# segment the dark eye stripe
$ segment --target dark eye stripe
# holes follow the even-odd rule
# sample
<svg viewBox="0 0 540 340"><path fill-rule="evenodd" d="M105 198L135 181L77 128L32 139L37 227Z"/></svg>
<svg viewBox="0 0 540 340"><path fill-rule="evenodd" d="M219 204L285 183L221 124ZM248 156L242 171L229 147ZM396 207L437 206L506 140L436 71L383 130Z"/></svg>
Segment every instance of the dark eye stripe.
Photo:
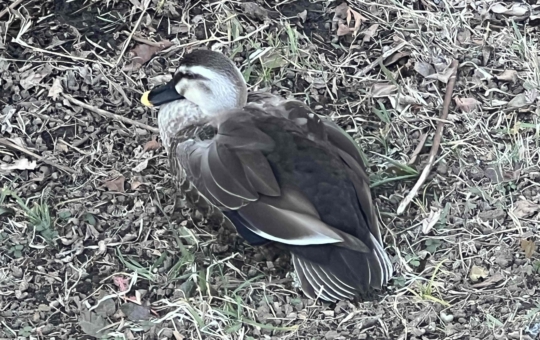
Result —
<svg viewBox="0 0 540 340"><path fill-rule="evenodd" d="M199 80L203 80L207 79L207 78L199 74L182 72L180 72L174 75L175 82L179 82L182 79Z"/></svg>

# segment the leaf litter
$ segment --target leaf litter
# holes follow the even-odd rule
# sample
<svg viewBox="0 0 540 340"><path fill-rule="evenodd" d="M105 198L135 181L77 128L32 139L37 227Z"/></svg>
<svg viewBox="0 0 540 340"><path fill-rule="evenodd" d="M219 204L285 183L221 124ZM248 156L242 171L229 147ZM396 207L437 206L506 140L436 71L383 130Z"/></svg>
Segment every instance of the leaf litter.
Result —
<svg viewBox="0 0 540 340"><path fill-rule="evenodd" d="M199 2L187 7L175 1L151 1L145 11L144 1L108 2L104 10L95 3L45 1L38 7L15 5L0 37L0 50L1 136L19 148L0 146L0 163L10 165L23 158L37 162L34 169L2 171L2 184L22 199L0 195L0 272L2 319L11 328L0 327L0 338L46 337L75 338L87 333L137 339L158 335L166 339L309 338L361 339L525 337L535 327L530 318L533 309L523 299L534 300L538 295L534 280L539 268L535 243L539 178L537 134L537 56L539 7L522 2L491 2L421 1L407 7L383 2L254 1L263 15L250 15L236 2ZM290 258L269 248L251 247L185 206L171 179L164 150L150 140L151 131L102 116L100 109L156 127L156 111L144 108L136 101L144 91L170 80L182 54L198 48L211 48L230 55L252 87L305 101L319 113L330 116L358 142L368 161L367 168L383 237L395 269L395 279L377 296L383 299L326 305L299 294L291 275ZM419 170L425 166L446 89L451 59L459 60L458 80L433 171L405 215L395 216L396 208L415 183L417 175L389 170L406 163ZM134 276L132 300L110 278ZM52 245L35 233L32 221L57 233ZM117 306L143 303L143 308L127 317ZM59 171L51 162L79 170L77 176ZM475 283L468 275L473 266L482 268ZM115 65L126 42L125 65ZM151 158L153 164L136 173L137 165ZM66 100L69 95L90 106L85 108ZM508 304L523 306L507 317ZM77 320L87 305L99 306ZM253 62L249 57L265 50L267 54ZM96 304L112 290L114 297ZM124 290L133 282L125 279Z"/></svg>

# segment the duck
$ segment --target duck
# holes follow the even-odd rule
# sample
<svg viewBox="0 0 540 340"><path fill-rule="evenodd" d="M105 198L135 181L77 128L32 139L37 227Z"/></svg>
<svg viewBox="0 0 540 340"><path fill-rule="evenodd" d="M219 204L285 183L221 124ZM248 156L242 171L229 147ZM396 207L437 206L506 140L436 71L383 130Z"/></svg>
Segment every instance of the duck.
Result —
<svg viewBox="0 0 540 340"><path fill-rule="evenodd" d="M270 243L289 253L297 281L303 293L309 298L333 302L357 298L384 287L393 276L393 267L384 245L369 186L369 179L359 146L352 137L327 116L317 114L303 102L262 91L249 92L244 77L233 61L220 52L206 49L198 49L184 55L171 80L143 93L140 102L147 107L159 107L158 118L159 134L168 157L172 175L180 182L190 184L205 203L223 214L243 239L252 246L262 246Z"/></svg>

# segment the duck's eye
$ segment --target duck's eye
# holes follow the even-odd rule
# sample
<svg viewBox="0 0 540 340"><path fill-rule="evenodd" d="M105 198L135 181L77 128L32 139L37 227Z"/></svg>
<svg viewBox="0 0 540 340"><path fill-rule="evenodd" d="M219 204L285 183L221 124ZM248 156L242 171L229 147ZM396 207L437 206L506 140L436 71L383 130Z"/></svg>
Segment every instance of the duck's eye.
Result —
<svg viewBox="0 0 540 340"><path fill-rule="evenodd" d="M190 73L185 73L183 77L189 79L194 79L198 78L196 74Z"/></svg>

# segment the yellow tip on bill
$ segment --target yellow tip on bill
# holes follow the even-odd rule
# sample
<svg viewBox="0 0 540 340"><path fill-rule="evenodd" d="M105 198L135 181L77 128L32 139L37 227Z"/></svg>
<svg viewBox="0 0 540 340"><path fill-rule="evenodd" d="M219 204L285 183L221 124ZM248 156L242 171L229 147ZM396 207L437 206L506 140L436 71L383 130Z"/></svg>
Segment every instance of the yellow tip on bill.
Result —
<svg viewBox="0 0 540 340"><path fill-rule="evenodd" d="M148 91L144 93L141 98L141 103L146 106L148 107L152 107L153 106L151 102L150 102L148 98L149 96L149 91Z"/></svg>

